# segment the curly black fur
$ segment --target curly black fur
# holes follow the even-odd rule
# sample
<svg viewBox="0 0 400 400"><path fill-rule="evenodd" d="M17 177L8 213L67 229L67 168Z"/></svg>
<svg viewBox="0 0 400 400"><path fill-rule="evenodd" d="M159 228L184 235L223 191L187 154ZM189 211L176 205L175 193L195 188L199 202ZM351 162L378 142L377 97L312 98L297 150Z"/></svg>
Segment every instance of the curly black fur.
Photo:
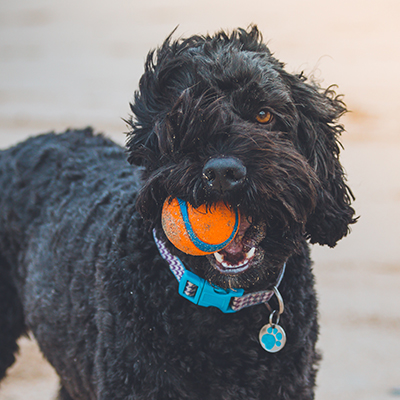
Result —
<svg viewBox="0 0 400 400"><path fill-rule="evenodd" d="M134 117L128 121L131 128L127 144L128 164L123 149L89 129L38 136L0 153L0 379L14 360L17 337L31 329L43 352L61 378L60 399L130 399L141 400L216 399L312 399L318 358L315 348L318 333L316 297L307 241L332 246L349 232L349 225L355 222L350 193L339 160L340 117L347 109L331 87L325 91L302 75L289 75L266 47L256 26L246 31L220 32L212 36L196 36L175 41L170 37L147 58L145 69L131 107ZM251 245L257 249L249 267L241 273L221 272L213 256L196 257L183 254L167 241L161 227L161 208L168 196L179 197L196 206L221 200L240 209L247 222L239 245L243 254ZM247 292L272 288L285 261L288 265L280 289L286 306L280 322L289 337L285 348L275 355L265 352L258 343L258 331L268 320L268 310L261 304L230 314L194 305L177 294L177 282L155 247L151 232L153 227L174 254L180 256L187 268L220 287L243 287ZM237 165L243 176L228 189L207 184L204 168L212 159ZM269 123L258 123L257 116L261 110L273 116ZM242 254L226 253L232 264Z"/></svg>

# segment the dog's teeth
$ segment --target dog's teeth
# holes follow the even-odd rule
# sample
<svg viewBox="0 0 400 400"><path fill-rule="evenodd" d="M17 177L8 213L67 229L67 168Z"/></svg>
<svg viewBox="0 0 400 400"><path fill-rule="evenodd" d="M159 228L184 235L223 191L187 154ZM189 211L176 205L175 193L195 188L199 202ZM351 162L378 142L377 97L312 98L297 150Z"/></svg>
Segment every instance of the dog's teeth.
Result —
<svg viewBox="0 0 400 400"><path fill-rule="evenodd" d="M251 248L249 252L246 253L246 258L248 259L254 256L256 248L255 250L255 247L254 247L252 248Z"/></svg>
<svg viewBox="0 0 400 400"><path fill-rule="evenodd" d="M242 261L237 264L230 264L229 262L225 261L224 255L218 252L213 253L214 256L217 262L221 265L226 269L231 269L231 270L246 266L249 262L249 259L254 256L255 252L255 247L254 247L247 253L246 254L246 258Z"/></svg>
<svg viewBox="0 0 400 400"><path fill-rule="evenodd" d="M224 256L221 254L217 252L215 252L214 254L213 252L215 259L216 257L217 262L221 263L222 264L224 260Z"/></svg>
<svg viewBox="0 0 400 400"><path fill-rule="evenodd" d="M246 260L241 262L237 264L235 264L233 265L226 262L223 262L221 263L224 268L227 269L236 269L244 266L248 264L248 260Z"/></svg>

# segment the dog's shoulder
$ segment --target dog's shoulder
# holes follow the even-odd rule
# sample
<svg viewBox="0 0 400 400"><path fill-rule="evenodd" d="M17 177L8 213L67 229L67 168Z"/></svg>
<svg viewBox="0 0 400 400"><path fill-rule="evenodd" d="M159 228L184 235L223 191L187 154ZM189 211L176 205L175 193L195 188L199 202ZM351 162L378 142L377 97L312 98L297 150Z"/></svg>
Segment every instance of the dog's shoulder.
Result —
<svg viewBox="0 0 400 400"><path fill-rule="evenodd" d="M39 212L42 213L44 208L59 210L61 204L77 212L82 208L90 208L97 199L107 195L111 198L108 203L112 203L111 197L116 199L121 197L121 193L126 193L130 199L138 190L140 182L140 172L137 167L133 167L127 162L125 153L122 147L100 134L95 134L91 128L81 130L68 130L63 133L57 134L53 132L32 137L23 142L0 153L0 190L1 194L0 205L5 209L17 212L21 219L26 222L36 218Z"/></svg>
<svg viewBox="0 0 400 400"><path fill-rule="evenodd" d="M124 157L124 152L123 148L101 134L96 134L91 127L79 130L71 130L69 129L62 133L57 133L51 132L31 137L24 141L8 149L1 152L1 164L16 162L20 168L28 164L31 169L37 164L42 164L50 159L58 158L59 163L64 157L73 158L80 157L83 153L86 157L94 156L109 157Z"/></svg>

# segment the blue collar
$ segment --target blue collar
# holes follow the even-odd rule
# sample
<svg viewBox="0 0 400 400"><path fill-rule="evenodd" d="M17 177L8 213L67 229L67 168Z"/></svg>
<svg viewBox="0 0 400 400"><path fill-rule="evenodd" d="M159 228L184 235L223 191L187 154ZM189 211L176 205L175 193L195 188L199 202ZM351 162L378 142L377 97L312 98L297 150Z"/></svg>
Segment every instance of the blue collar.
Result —
<svg viewBox="0 0 400 400"><path fill-rule="evenodd" d="M155 230L153 230L154 239L161 256L168 262L171 271L179 282L179 287L178 291L180 295L195 304L205 307L213 306L218 308L225 313L232 313L240 310L243 308L263 303L267 303L274 294L274 290L269 290L252 293L244 294L244 289L223 289L217 286L209 284L209 282L186 269L181 260L176 256L172 255L166 247L163 241L157 238ZM275 288L279 286L283 277L286 265L285 263L280 272Z"/></svg>

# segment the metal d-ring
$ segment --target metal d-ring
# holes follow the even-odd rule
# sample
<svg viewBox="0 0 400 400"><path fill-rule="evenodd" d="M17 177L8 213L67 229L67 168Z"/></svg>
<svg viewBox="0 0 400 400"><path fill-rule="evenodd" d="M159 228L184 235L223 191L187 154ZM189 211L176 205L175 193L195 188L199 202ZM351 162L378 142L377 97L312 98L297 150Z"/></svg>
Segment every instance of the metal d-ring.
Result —
<svg viewBox="0 0 400 400"><path fill-rule="evenodd" d="M274 286L273 289L274 293L278 300L279 306L279 315L281 315L284 311L284 304L283 299L281 295L276 286Z"/></svg>
<svg viewBox="0 0 400 400"><path fill-rule="evenodd" d="M280 316L284 311L284 303L281 295L276 286L275 288L274 286L273 291L278 300L279 307L279 311L277 310L271 310L270 306L269 308L271 312L269 318L269 323L272 327L279 324ZM276 320L274 322L274 316Z"/></svg>

